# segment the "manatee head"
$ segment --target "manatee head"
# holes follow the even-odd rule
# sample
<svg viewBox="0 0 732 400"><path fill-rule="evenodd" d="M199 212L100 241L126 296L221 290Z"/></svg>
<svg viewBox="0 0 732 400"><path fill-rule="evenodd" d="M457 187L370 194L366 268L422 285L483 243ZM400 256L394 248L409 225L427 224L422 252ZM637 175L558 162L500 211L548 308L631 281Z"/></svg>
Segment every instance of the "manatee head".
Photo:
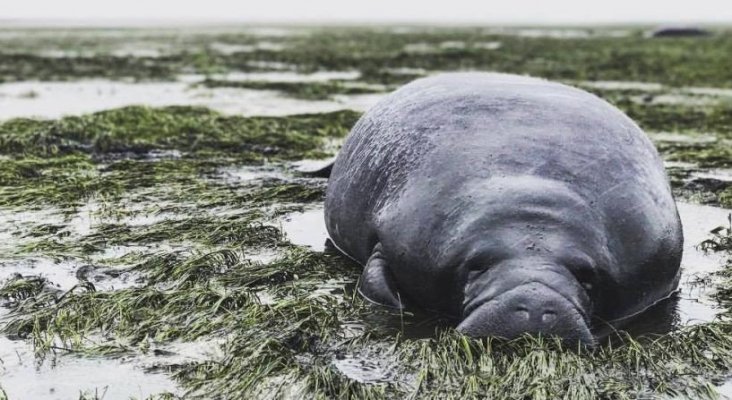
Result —
<svg viewBox="0 0 732 400"><path fill-rule="evenodd" d="M561 337L566 344L579 343L590 346L594 345L594 339L590 329L590 320L592 313L592 305L588 293L593 281L593 272L591 266L577 268L564 266L538 258L509 259L485 270L471 271L463 308L463 319L457 329L467 335L477 337L491 336L511 339L526 334Z"/></svg>

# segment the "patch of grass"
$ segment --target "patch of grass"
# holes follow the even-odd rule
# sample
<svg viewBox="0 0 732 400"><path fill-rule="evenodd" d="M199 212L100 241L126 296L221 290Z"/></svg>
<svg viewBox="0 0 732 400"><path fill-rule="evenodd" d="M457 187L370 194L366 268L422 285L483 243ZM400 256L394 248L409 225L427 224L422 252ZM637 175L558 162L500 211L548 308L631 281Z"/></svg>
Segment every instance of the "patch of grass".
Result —
<svg viewBox="0 0 732 400"><path fill-rule="evenodd" d="M728 208L732 208L732 186L730 186L723 190L719 195L720 204L725 207Z"/></svg>
<svg viewBox="0 0 732 400"><path fill-rule="evenodd" d="M359 115L351 111L341 111L318 115L303 115L287 117L247 117L225 116L204 108L180 107L153 108L133 106L79 117L68 117L55 121L43 121L18 119L0 124L0 154L15 155L22 154L44 156L70 154L96 154L125 153L142 154L155 150L176 150L188 153L205 154L215 153L232 154L241 158L260 160L264 157L286 159L305 156L315 157L324 155L322 139L345 136Z"/></svg>
<svg viewBox="0 0 732 400"><path fill-rule="evenodd" d="M385 91L385 89L376 89L366 86L351 85L341 82L336 81L322 82L281 82L259 81L234 81L216 80L208 79L201 84L211 88L223 87L242 88L260 90L274 90L295 98L310 100L325 100L330 99L335 95L352 95L361 94L380 93Z"/></svg>
<svg viewBox="0 0 732 400"><path fill-rule="evenodd" d="M423 74L407 72L408 73L392 72L378 68L369 69L367 68L363 68L360 70L361 74L358 80L361 81L373 84L380 84L389 87L393 87L405 84L409 82L420 78L424 76Z"/></svg>
<svg viewBox="0 0 732 400"><path fill-rule="evenodd" d="M720 143L703 144L683 143L657 143L658 150L664 155L664 158L670 161L677 161L694 163L704 168L722 168L732 166L732 148L724 142Z"/></svg>
<svg viewBox="0 0 732 400"><path fill-rule="evenodd" d="M268 247L278 244L282 235L276 227L262 224L260 214L245 214L226 217L196 216L180 220L170 219L149 225L144 225L140 227L133 227L123 224L109 224L98 226L93 234L82 239L88 248L103 248L110 245L131 244L147 244L163 242L177 242L181 243L194 242L210 246L232 244L230 245Z"/></svg>
<svg viewBox="0 0 732 400"><path fill-rule="evenodd" d="M22 301L39 295L48 284L47 280L41 277L34 276L28 277L17 276L6 281L0 290L0 298L10 304L16 304Z"/></svg>
<svg viewBox="0 0 732 400"><path fill-rule="evenodd" d="M674 197L703 204L726 207L730 207L730 201L729 194L732 190L732 183L717 179L709 178L692 178L694 179L672 180L672 186Z"/></svg>
<svg viewBox="0 0 732 400"><path fill-rule="evenodd" d="M728 217L727 226L721 225L710 232L712 236L699 244L701 249L707 251L719 252L723 251L728 252L732 252L732 211Z"/></svg>
<svg viewBox="0 0 732 400"><path fill-rule="evenodd" d="M146 188L155 189L158 195L165 192L168 199L180 199L181 188L211 195L209 204L229 195L221 191L232 191L221 184L212 181L221 166L236 164L257 164L268 161L323 157L330 154L327 141L344 136L358 117L357 113L349 111L288 117L227 117L202 108L174 107L156 109L141 107L128 107L79 117L69 117L54 121L18 119L0 124L0 153L13 156L0 164L0 206L26 206L49 204L79 207L91 198L117 198ZM322 197L322 188L301 190L297 183L242 195L246 197L259 196L261 201L293 197L317 199ZM157 158L154 152L175 151L173 159Z"/></svg>
<svg viewBox="0 0 732 400"><path fill-rule="evenodd" d="M54 338L59 338L70 347L82 345L85 336L100 329L119 338L127 337L134 346L148 339L162 341L183 338L190 340L222 330L226 327L228 332L236 326L257 329L280 324L283 318L296 325L298 319L318 310L306 304L323 300L315 298L302 304L291 304L294 309L262 305L257 295L257 291L268 290L275 296L307 296L319 279L326 280L336 272L343 275L343 268L327 257L294 248L276 262L266 265L245 260L235 252L224 250L183 258L166 256L154 258L141 264L136 268L148 276L148 283L144 287L110 292L101 292L77 290L64 294L54 306L29 312L33 305L22 306L23 313L7 325L6 330L22 336L33 337L38 347L48 349ZM333 318L326 318L321 323L333 328ZM319 312L323 315L332 314L326 308ZM313 320L308 323L325 329Z"/></svg>
<svg viewBox="0 0 732 400"><path fill-rule="evenodd" d="M5 160L0 164L0 205L5 207L20 206L28 207L40 204L60 204L76 206L80 205L93 195L111 195L119 190L116 184L101 181L96 167L86 155L70 155L61 157L49 158L26 157L17 159Z"/></svg>
<svg viewBox="0 0 732 400"><path fill-rule="evenodd" d="M87 77L120 79L127 78L138 80L165 79L172 79L185 62L181 57L153 58L118 57L110 55L105 55L58 57L49 57L37 54L9 53L0 48L0 80L8 82L24 80L42 80L53 81L75 79Z"/></svg>
<svg viewBox="0 0 732 400"><path fill-rule="evenodd" d="M644 129L655 132L678 132L711 133L719 134L721 138L732 138L732 108L727 104L720 104L696 107L680 104L642 104L635 102L625 100L614 103L625 112Z"/></svg>

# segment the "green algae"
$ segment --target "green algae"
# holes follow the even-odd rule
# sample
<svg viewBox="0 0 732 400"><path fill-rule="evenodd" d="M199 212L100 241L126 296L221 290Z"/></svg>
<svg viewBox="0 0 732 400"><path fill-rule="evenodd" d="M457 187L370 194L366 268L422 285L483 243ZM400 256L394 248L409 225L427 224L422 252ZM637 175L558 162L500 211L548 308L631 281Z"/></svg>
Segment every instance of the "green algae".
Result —
<svg viewBox="0 0 732 400"><path fill-rule="evenodd" d="M672 161L693 162L702 167L728 167L732 166L732 149L726 143L715 146L685 146L671 150L669 149L664 149L668 159Z"/></svg>
<svg viewBox="0 0 732 400"><path fill-rule="evenodd" d="M732 138L732 107L728 104L720 104L701 107L694 107L682 105L655 104L651 105L640 104L632 102L624 101L616 104L643 128L657 132L693 132L702 133L713 132L723 138Z"/></svg>
<svg viewBox="0 0 732 400"><path fill-rule="evenodd" d="M103 248L110 245L129 244L149 244L159 242L200 242L205 245L215 245L234 244L242 246L250 246L267 247L277 244L281 233L273 226L264 225L259 221L263 218L256 213L225 217L196 217L179 220L167 219L161 222L147 225L137 229L124 224L106 224L98 226L94 234L82 239L87 242L89 248Z"/></svg>
<svg viewBox="0 0 732 400"><path fill-rule="evenodd" d="M230 153L244 158L259 159L266 157L288 159L322 154L322 139L329 137L344 137L359 114L349 111L339 111L323 115L305 115L286 117L249 117L225 116L204 108L188 107L169 107L157 109L138 106L133 106L79 117L68 117L55 121L13 120L0 124L0 154L12 155L25 154L44 156L63 154L145 153L155 150L176 150L184 152L203 153L209 152Z"/></svg>
<svg viewBox="0 0 732 400"><path fill-rule="evenodd" d="M719 195L719 201L721 205L727 208L732 208L732 187L726 187Z"/></svg>
<svg viewBox="0 0 732 400"><path fill-rule="evenodd" d="M170 191L167 198L180 195L173 189L186 186L187 190L214 192L224 190L223 186L204 180L217 172L219 166L237 164L260 164L265 161L271 161L321 157L332 154L327 141L343 137L358 117L356 112L344 111L320 115L306 115L287 117L227 117L205 109L182 107L155 109L143 107L130 107L79 117L68 117L57 121L13 120L0 124L0 153L12 157L0 163L0 206L25 206L48 204L80 206L91 197L115 198L138 189L150 188L163 184ZM298 191L295 186L262 191L258 197L275 199L288 190ZM156 159L156 152L175 151L172 157L180 160Z"/></svg>
<svg viewBox="0 0 732 400"><path fill-rule="evenodd" d="M34 277L24 278L21 276L17 276L5 282L5 283L0 290L0 299L1 299L10 304L16 304L26 299L38 297L47 284L47 281L40 277Z"/></svg>

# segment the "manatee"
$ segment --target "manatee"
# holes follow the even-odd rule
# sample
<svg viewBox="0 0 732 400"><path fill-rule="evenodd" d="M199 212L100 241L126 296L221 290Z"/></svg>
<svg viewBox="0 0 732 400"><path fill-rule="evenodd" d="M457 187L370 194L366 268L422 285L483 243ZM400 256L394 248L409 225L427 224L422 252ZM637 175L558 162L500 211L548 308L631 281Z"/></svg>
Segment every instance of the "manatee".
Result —
<svg viewBox="0 0 732 400"><path fill-rule="evenodd" d="M442 74L414 81L393 92L359 118L332 165L325 200L325 223L334 246L364 267L357 289L369 301L395 308L413 307L455 318L458 330L470 336L512 338L525 334L552 336L589 345L595 344L594 327L635 315L674 293L678 285L683 241L681 223L662 162L651 141L632 120L607 102L583 90L537 78L476 72Z"/></svg>

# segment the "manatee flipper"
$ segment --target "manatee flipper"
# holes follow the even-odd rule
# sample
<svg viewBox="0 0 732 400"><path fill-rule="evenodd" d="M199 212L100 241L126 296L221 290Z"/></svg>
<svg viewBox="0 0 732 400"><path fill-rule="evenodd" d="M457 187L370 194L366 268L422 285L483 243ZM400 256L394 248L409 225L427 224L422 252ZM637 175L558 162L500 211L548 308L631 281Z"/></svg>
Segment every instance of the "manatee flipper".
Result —
<svg viewBox="0 0 732 400"><path fill-rule="evenodd" d="M359 283L358 290L360 294L368 300L372 302L400 310L404 308L399 294L396 289L396 284L385 259L382 254L382 247L379 242L375 247L363 270Z"/></svg>
<svg viewBox="0 0 732 400"><path fill-rule="evenodd" d="M317 165L304 165L296 167L295 171L304 176L308 177L325 178L329 178L335 161L335 157L321 162L317 163Z"/></svg>

